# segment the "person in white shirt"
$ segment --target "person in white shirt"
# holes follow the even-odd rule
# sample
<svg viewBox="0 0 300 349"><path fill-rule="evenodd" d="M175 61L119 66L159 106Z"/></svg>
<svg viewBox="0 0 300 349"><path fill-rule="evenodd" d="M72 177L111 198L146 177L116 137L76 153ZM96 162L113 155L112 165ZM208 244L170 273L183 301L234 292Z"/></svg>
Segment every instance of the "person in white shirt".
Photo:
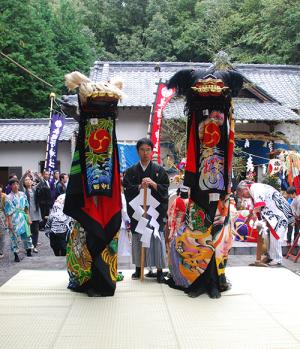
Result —
<svg viewBox="0 0 300 349"><path fill-rule="evenodd" d="M241 181L237 188L237 195L241 198L252 198L254 207L253 211L259 218L265 221L270 232L270 236L269 255L272 260L268 265L281 265L282 261L282 242L288 228L288 224L292 223L294 219L291 207L286 200L276 189L269 185L261 183L254 183L250 181Z"/></svg>

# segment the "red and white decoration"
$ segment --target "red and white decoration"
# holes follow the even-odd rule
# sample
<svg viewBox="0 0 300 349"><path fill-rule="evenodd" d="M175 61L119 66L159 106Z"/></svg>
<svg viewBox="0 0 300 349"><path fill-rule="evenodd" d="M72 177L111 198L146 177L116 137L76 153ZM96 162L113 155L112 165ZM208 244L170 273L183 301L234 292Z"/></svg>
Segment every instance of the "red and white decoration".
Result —
<svg viewBox="0 0 300 349"><path fill-rule="evenodd" d="M153 152L153 159L155 156L159 165L161 160L160 155L160 136L162 121L162 113L166 106L169 102L175 93L175 89L168 89L164 83L159 83L158 86L156 98L153 108L152 127L150 138L153 143L154 147Z"/></svg>

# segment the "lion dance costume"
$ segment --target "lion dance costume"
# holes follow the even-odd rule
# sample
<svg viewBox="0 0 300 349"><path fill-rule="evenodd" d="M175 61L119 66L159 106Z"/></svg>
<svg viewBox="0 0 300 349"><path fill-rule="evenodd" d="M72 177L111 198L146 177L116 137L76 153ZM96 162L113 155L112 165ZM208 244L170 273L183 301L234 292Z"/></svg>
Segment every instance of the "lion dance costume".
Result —
<svg viewBox="0 0 300 349"><path fill-rule="evenodd" d="M93 83L85 76L77 72L66 75L66 84L69 89L79 88L78 98L80 112L78 137L71 168L64 209L64 213L74 218L75 223L67 244L67 266L70 279L68 287L74 291L85 292L90 296L113 296L116 288L117 272L117 236L121 222L121 194L117 145L115 130L115 122L118 100L122 98L122 82L114 82Z"/></svg>
<svg viewBox="0 0 300 349"><path fill-rule="evenodd" d="M237 95L242 86L243 80L239 73L232 71L204 71L185 70L177 72L170 80L167 87L176 87L178 95L184 95L186 99L186 112L188 116L187 137L187 161L185 171L184 185L190 187L190 198L184 225L176 232L170 246L171 270L172 277L169 281L170 286L184 290L189 296L194 297L207 292L211 298L217 298L221 296L220 292L226 290L229 286L225 277L225 268L232 241L229 218L229 209L231 186L231 170L234 145L234 128L232 98Z"/></svg>

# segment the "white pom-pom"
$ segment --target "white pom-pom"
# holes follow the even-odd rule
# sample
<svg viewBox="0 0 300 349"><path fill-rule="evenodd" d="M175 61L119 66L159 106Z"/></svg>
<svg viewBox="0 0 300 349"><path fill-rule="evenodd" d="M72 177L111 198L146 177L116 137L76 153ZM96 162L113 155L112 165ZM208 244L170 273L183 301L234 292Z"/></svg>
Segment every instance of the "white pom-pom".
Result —
<svg viewBox="0 0 300 349"><path fill-rule="evenodd" d="M71 73L65 75L65 82L66 88L67 86L69 90L73 90L78 87L83 83L91 82L90 81L90 79L89 79L84 75L81 73L77 71L75 71Z"/></svg>
<svg viewBox="0 0 300 349"><path fill-rule="evenodd" d="M111 84L115 86L119 89L122 90L124 87L124 83L122 79L118 77L114 77L116 78L112 78L110 81Z"/></svg>

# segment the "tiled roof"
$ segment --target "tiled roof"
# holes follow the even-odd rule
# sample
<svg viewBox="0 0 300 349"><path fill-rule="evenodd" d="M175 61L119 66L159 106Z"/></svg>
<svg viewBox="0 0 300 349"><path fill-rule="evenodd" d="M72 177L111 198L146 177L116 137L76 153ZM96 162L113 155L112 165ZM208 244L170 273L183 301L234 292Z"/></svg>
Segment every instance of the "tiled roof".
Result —
<svg viewBox="0 0 300 349"><path fill-rule="evenodd" d="M242 65L239 69L244 76L266 91L270 95L283 105L284 105L291 109L300 109L300 66L279 66L265 65L261 66L253 65Z"/></svg>
<svg viewBox="0 0 300 349"><path fill-rule="evenodd" d="M234 98L234 113L235 119L239 120L260 121L293 121L300 120L300 115L299 115L288 108L277 103L267 102L261 103L253 99L247 98ZM163 113L164 117L169 118L179 118L184 116L184 99L178 98L170 102L167 106Z"/></svg>
<svg viewBox="0 0 300 349"><path fill-rule="evenodd" d="M151 106L154 100L154 93L156 90L156 83L161 79L164 81L169 79L174 73L182 69L206 69L210 67L211 63L175 63L165 62L159 63L160 71L154 71L158 64L154 62L108 62L96 61L90 72L90 78L94 81L99 81L118 76L124 80L125 86L124 92L128 95L120 105L123 106ZM300 109L300 66L273 65L259 64L236 64L235 68L256 86L263 89L268 94L280 103L291 109Z"/></svg>
<svg viewBox="0 0 300 349"><path fill-rule="evenodd" d="M154 100L154 93L156 92L158 80L166 81L178 70L189 68L186 64L176 63L170 64L164 63L160 63L161 72L155 72L154 67L155 69L156 63L154 62L98 62L96 61L94 66L91 70L90 77L92 81L100 81L108 78L119 77L124 81L124 91L126 95L125 99L118 105L131 107L132 106L151 106ZM103 75L102 70L105 65L105 72ZM208 67L209 63L204 65Z"/></svg>
<svg viewBox="0 0 300 349"><path fill-rule="evenodd" d="M49 131L49 119L0 119L0 142L35 142L46 141ZM72 119L66 119L66 121L61 135L60 136L59 141L69 141L71 138L73 133L77 126L77 123Z"/></svg>
<svg viewBox="0 0 300 349"><path fill-rule="evenodd" d="M293 121L300 120L300 115L294 112L286 106L275 103L269 102L260 103L252 99L246 99L238 98L234 104L235 108L235 119L241 120L271 121Z"/></svg>

